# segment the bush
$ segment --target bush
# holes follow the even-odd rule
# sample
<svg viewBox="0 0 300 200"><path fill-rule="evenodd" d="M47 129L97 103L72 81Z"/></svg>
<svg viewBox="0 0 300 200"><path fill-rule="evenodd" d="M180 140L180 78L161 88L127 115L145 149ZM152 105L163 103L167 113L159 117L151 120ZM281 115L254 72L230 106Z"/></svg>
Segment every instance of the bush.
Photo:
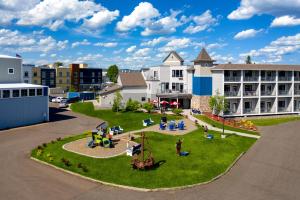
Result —
<svg viewBox="0 0 300 200"><path fill-rule="evenodd" d="M176 109L178 108L174 109L173 108L172 112L177 115L180 115L181 114L183 110L181 109Z"/></svg>
<svg viewBox="0 0 300 200"><path fill-rule="evenodd" d="M148 102L146 103L144 103L143 106L144 109L147 110L148 113L152 113L150 112L154 109L154 105Z"/></svg>
<svg viewBox="0 0 300 200"><path fill-rule="evenodd" d="M136 111L140 108L140 104L139 102L134 100L134 102L130 97L126 104L125 110L128 111Z"/></svg>

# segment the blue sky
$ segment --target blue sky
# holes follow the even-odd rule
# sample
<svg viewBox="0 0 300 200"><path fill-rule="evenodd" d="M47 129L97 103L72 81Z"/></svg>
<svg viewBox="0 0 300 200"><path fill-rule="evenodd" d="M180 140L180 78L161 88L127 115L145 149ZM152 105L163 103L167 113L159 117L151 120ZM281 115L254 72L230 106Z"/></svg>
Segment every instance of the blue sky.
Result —
<svg viewBox="0 0 300 200"><path fill-rule="evenodd" d="M12 0L8 1L0 0L0 54L11 55L19 54L24 58L24 63L45 64L60 61L66 64L77 62L87 63L92 67L101 67L105 68L112 64L116 64L122 68L138 68L160 64L169 51L176 50L185 60L187 65L196 57L202 47L206 47L211 56L219 63L225 63L229 62L238 63L244 62L246 55L251 55L254 62L259 63L277 63L300 64L300 0L263 0L243 0L239 1L231 0L222 1L218 0L157 0L147 1L125 0L103 0L91 1L69 0L26 0L26 4L21 0Z"/></svg>

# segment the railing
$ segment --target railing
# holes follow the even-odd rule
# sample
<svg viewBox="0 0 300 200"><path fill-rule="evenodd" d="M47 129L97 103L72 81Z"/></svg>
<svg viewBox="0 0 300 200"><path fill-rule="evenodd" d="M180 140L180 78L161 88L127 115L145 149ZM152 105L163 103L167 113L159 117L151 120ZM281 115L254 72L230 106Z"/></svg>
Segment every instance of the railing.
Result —
<svg viewBox="0 0 300 200"><path fill-rule="evenodd" d="M294 81L300 81L300 77L296 76L294 77Z"/></svg>
<svg viewBox="0 0 300 200"><path fill-rule="evenodd" d="M261 81L275 81L276 80L276 76L268 76L264 77L261 77Z"/></svg>
<svg viewBox="0 0 300 200"><path fill-rule="evenodd" d="M258 109L253 109L249 108L249 109L244 108L244 114L258 114Z"/></svg>
<svg viewBox="0 0 300 200"><path fill-rule="evenodd" d="M290 91L284 90L278 90L278 95L292 95L288 92Z"/></svg>
<svg viewBox="0 0 300 200"><path fill-rule="evenodd" d="M272 96L276 94L273 94L273 91L261 91L261 96Z"/></svg>
<svg viewBox="0 0 300 200"><path fill-rule="evenodd" d="M294 93L296 95L300 95L300 90L295 90Z"/></svg>
<svg viewBox="0 0 300 200"><path fill-rule="evenodd" d="M241 76L235 77L227 77L225 76L224 80L225 78L225 82L237 82L241 81Z"/></svg>
<svg viewBox="0 0 300 200"><path fill-rule="evenodd" d="M279 76L278 79L280 81L291 81L292 79L292 77L290 76Z"/></svg>
<svg viewBox="0 0 300 200"><path fill-rule="evenodd" d="M261 109L261 113L273 113L275 112L271 110L273 109Z"/></svg>
<svg viewBox="0 0 300 200"><path fill-rule="evenodd" d="M286 107L278 107L278 112L288 112L288 108Z"/></svg>
<svg viewBox="0 0 300 200"><path fill-rule="evenodd" d="M188 94L188 90L182 89L184 90L173 91L175 90L164 90L158 89L157 92L159 94L181 94L179 93L184 94Z"/></svg>
<svg viewBox="0 0 300 200"><path fill-rule="evenodd" d="M146 79L148 81L159 81L160 80L158 76L147 76Z"/></svg>
<svg viewBox="0 0 300 200"><path fill-rule="evenodd" d="M224 111L224 115L240 115L241 114L238 110L234 111L229 110L225 112Z"/></svg>
<svg viewBox="0 0 300 200"><path fill-rule="evenodd" d="M239 96L240 96L240 93L236 91L226 91L224 92L225 96L229 96L231 97L234 96L232 97Z"/></svg>
<svg viewBox="0 0 300 200"><path fill-rule="evenodd" d="M244 96L258 96L258 93L255 91L244 91Z"/></svg>
<svg viewBox="0 0 300 200"><path fill-rule="evenodd" d="M258 76L253 76L251 77L244 77L244 81L250 82L251 81L258 81Z"/></svg>

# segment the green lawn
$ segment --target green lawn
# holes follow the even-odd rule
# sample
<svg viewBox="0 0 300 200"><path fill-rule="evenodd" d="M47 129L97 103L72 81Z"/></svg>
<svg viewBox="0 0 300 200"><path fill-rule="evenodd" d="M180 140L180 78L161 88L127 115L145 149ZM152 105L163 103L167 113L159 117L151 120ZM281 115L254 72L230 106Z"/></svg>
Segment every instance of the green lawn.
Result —
<svg viewBox="0 0 300 200"><path fill-rule="evenodd" d="M140 171L132 169L130 164L131 158L124 155L107 159L97 159L83 156L63 150L62 145L69 142L83 137L83 135L68 138L48 144L44 149L41 155L37 156L37 149L32 150L32 156L39 159L47 162L59 167L96 179L107 182L124 185L145 188L151 188L174 187L199 183L211 180L226 170L241 153L247 151L256 140L251 138L240 137L235 135L228 136L226 139L221 139L219 133L211 132L215 135L215 139L209 140L203 137L203 131L200 129L183 136L170 136L157 133L146 133L150 145L156 162L162 163L159 167L149 171ZM183 143L182 150L191 152L188 157L180 157L175 154L175 143L179 138L184 139ZM61 160L63 158L68 159L72 166L66 167ZM89 170L84 173L82 169L77 167L79 162ZM49 161L49 156L53 157L53 161Z"/></svg>
<svg viewBox="0 0 300 200"><path fill-rule="evenodd" d="M118 112L114 112L111 110L95 110L93 105L90 101L85 103L75 103L71 105L71 107L72 111L84 114L90 116L99 118L104 120L108 122L110 127L111 126L120 125L123 129L124 127L125 132L134 130L138 130L144 128L143 125L142 120L150 118L155 122L155 124L159 123L162 115L158 114L151 114L140 112L123 112L125 111ZM168 120L171 119L180 119L183 117L172 115L168 115Z"/></svg>
<svg viewBox="0 0 300 200"><path fill-rule="evenodd" d="M278 116L280 117L272 118L268 118L252 119L250 118L249 120L253 122L256 126L268 126L277 125L279 124L288 122L293 121L300 120L300 116L296 116L282 117Z"/></svg>
<svg viewBox="0 0 300 200"><path fill-rule="evenodd" d="M202 121L203 121L211 125L221 129L223 128L223 124L221 122L215 121L204 115L195 115L195 117ZM258 135L260 134L258 132L246 130L225 125L224 127L226 131L227 130L239 132L251 134Z"/></svg>

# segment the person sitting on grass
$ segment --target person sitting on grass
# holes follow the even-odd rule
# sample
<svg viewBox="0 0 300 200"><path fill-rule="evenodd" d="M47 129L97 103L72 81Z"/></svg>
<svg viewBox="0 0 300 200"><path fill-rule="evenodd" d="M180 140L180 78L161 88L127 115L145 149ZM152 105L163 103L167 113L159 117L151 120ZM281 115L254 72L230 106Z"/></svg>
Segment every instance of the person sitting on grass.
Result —
<svg viewBox="0 0 300 200"><path fill-rule="evenodd" d="M176 143L176 152L179 156L180 155L182 142L179 138L178 141Z"/></svg>
<svg viewBox="0 0 300 200"><path fill-rule="evenodd" d="M206 138L208 134L208 128L206 124L204 127L204 132Z"/></svg>

